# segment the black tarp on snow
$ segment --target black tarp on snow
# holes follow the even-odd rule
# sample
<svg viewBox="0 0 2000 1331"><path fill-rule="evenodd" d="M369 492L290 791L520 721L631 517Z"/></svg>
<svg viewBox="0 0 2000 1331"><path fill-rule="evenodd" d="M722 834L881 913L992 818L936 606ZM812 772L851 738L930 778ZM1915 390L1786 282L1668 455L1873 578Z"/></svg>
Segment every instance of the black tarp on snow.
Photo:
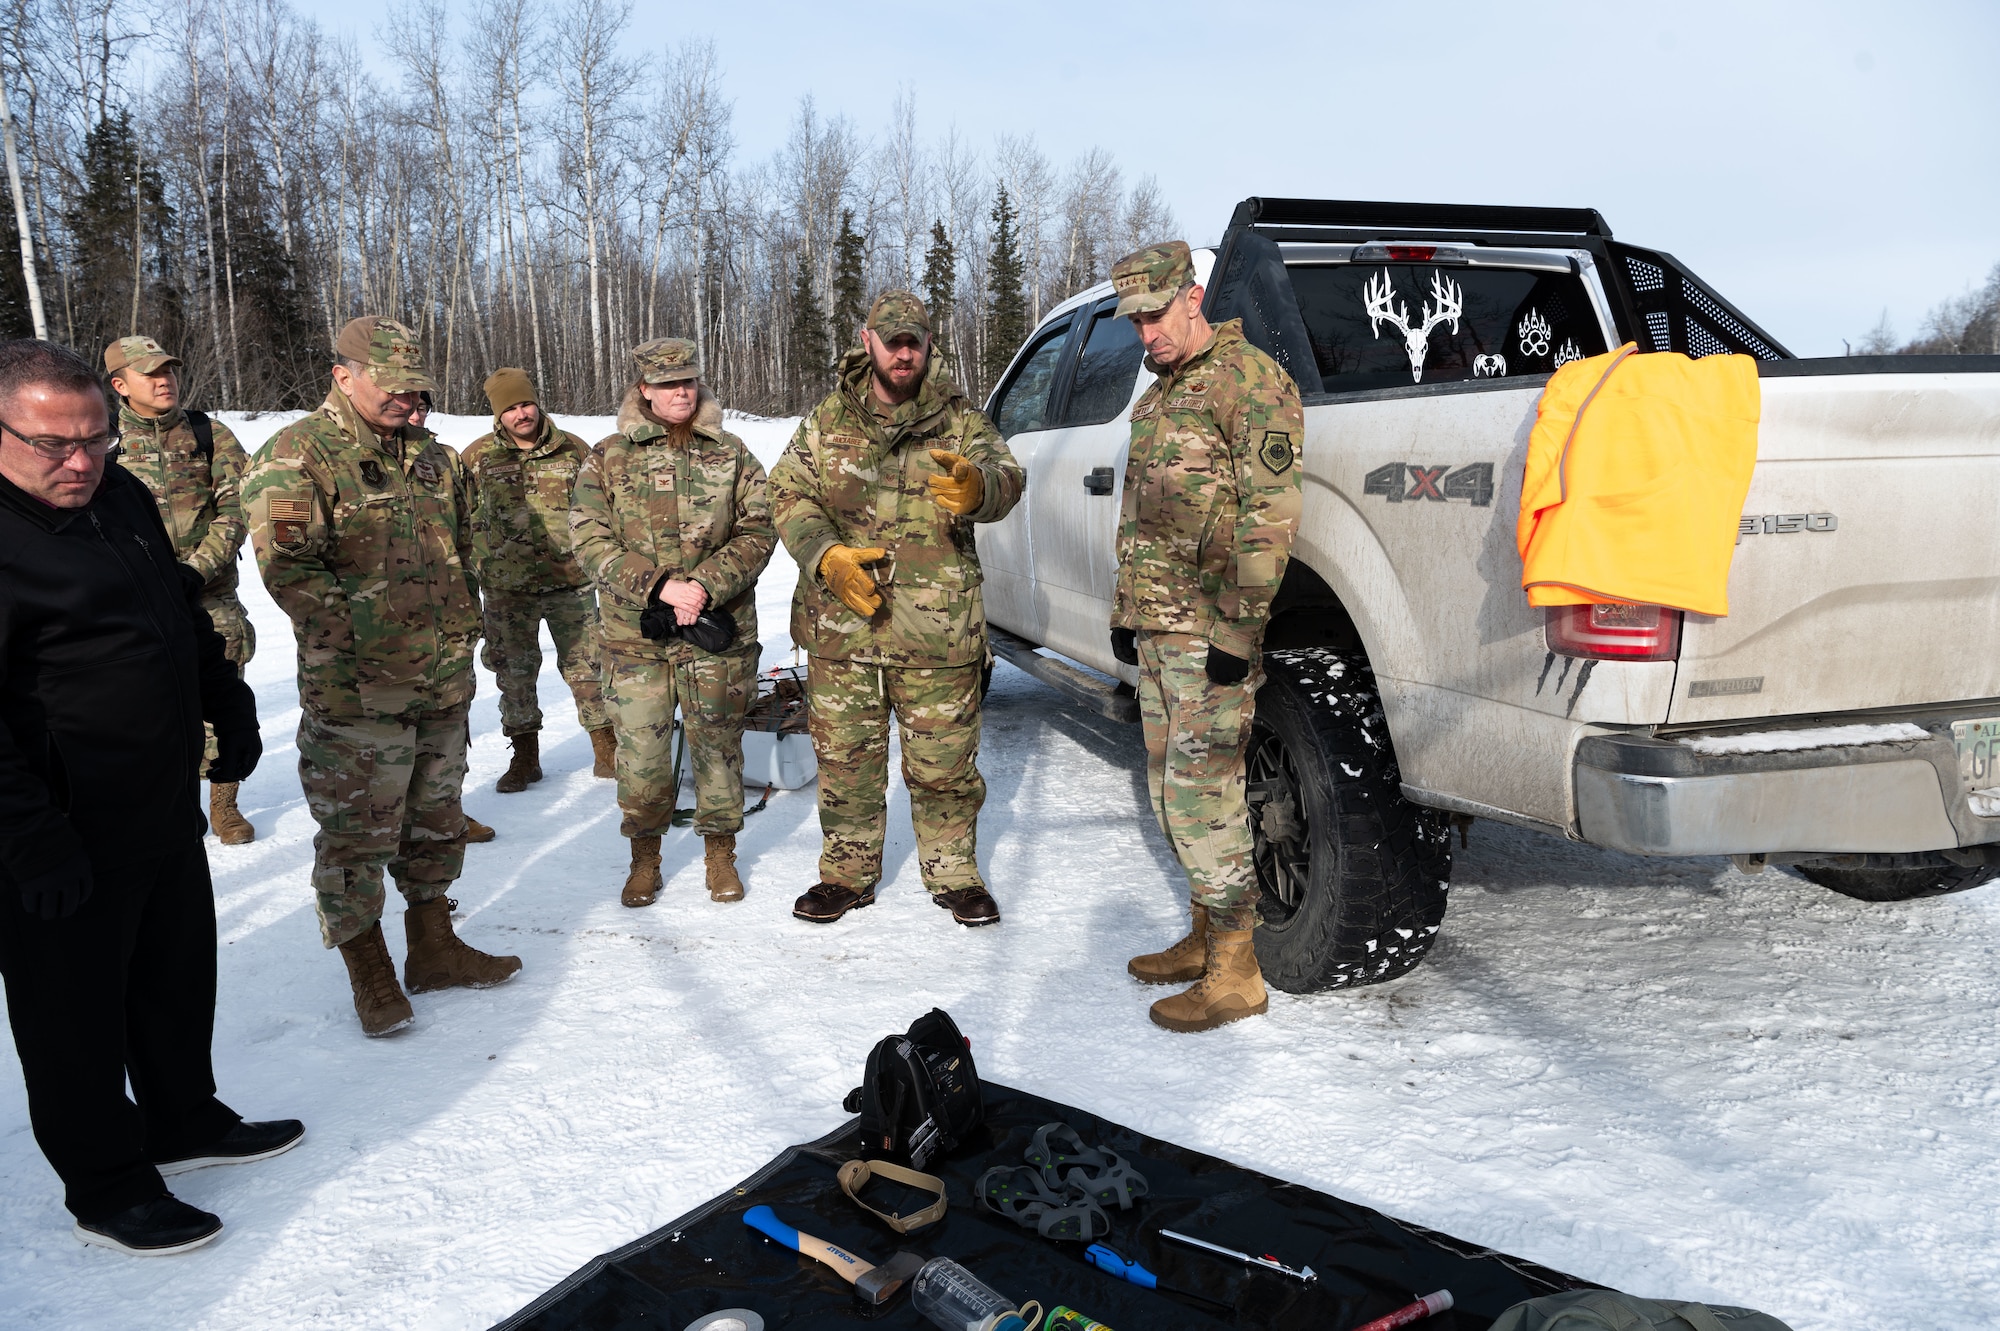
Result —
<svg viewBox="0 0 2000 1331"><path fill-rule="evenodd" d="M755 1309L771 1331L819 1331L871 1322L886 1330L928 1328L904 1292L882 1310L864 1310L838 1275L750 1231L740 1218L752 1205L769 1204L786 1223L880 1263L898 1249L953 1258L1009 1299L1072 1307L1119 1331L1171 1331L1229 1327L1260 1331L1344 1331L1440 1288L1452 1290L1457 1308L1419 1325L1422 1331L1484 1331L1503 1309L1521 1300L1590 1284L1135 1132L1086 1112L988 1082L984 1136L931 1167L946 1183L950 1209L941 1222L901 1237L847 1200L835 1181L838 1164L859 1155L856 1123L810 1145L792 1148L734 1190L622 1249L599 1257L505 1322L495 1331L681 1331L703 1315L727 1308ZM974 1204L973 1185L991 1164L1020 1164L1037 1127L1065 1121L1089 1144L1114 1150L1147 1177L1151 1194L1128 1212L1111 1211L1114 1227L1104 1242L1137 1259L1161 1279L1226 1302L1233 1312L1120 1282L1082 1263L1080 1243L1054 1243ZM1315 1270L1320 1279L1312 1288L1158 1239L1162 1227ZM867 1193L872 1204L908 1213L922 1202L878 1201L877 1182Z"/></svg>

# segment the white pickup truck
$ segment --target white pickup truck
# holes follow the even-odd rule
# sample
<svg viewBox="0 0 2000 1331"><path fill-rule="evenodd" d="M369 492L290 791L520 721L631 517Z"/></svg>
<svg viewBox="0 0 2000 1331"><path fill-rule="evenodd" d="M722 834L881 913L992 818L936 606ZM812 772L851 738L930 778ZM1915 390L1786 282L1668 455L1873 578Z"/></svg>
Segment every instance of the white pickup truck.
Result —
<svg viewBox="0 0 2000 1331"><path fill-rule="evenodd" d="M1306 415L1303 518L1270 626L1247 777L1266 920L1256 943L1268 979L1293 992L1378 982L1405 972L1424 957L1444 916L1452 824L1485 817L1636 855L1734 857L1746 870L1781 865L1831 889L1878 902L1966 889L2000 873L2000 357L1795 358L1668 255L1616 242L1596 211L1253 199L1240 204L1220 245L1195 253L1211 321L1233 318L1300 383ZM1515 529L1526 449L1540 391L1556 366L1631 341L1642 350L1757 357L1763 397L1759 450L1722 619L1640 607L1530 609L1521 588ZM979 529L987 611L999 654L1106 715L1134 720L1136 671L1113 660L1107 639L1130 408L1150 375L1108 284L1077 295L1044 318L993 392L987 408L1029 475L1025 499L1004 522Z"/></svg>

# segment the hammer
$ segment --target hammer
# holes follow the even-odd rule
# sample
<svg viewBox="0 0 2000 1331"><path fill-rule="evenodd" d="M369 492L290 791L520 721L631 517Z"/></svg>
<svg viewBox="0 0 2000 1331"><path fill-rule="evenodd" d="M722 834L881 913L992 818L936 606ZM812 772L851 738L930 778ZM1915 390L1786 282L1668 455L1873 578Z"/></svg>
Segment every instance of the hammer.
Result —
<svg viewBox="0 0 2000 1331"><path fill-rule="evenodd" d="M888 1262L878 1265L827 1241L808 1235L781 1221L768 1205L758 1205L743 1214L745 1224L784 1246L827 1265L853 1286L857 1298L871 1306L879 1306L888 1302L925 1264L925 1259L914 1253L899 1251Z"/></svg>

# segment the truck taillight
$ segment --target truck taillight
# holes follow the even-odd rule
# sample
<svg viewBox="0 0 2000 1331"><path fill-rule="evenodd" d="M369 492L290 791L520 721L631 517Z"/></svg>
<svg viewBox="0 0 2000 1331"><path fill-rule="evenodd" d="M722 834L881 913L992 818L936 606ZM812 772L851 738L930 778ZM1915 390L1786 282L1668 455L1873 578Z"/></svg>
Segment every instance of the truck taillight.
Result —
<svg viewBox="0 0 2000 1331"><path fill-rule="evenodd" d="M1551 607L1546 612L1545 638L1549 651L1576 658L1624 661L1666 661L1678 658L1683 612L1647 605L1610 603Z"/></svg>

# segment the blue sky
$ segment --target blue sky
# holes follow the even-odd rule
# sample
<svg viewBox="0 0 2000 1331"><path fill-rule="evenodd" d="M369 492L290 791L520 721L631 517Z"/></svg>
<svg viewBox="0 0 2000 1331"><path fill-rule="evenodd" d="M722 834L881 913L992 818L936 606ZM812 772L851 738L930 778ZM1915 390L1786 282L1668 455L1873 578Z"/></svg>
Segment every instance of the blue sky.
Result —
<svg viewBox="0 0 2000 1331"><path fill-rule="evenodd" d="M1800 355L1838 354L1886 311L1905 338L1931 305L1976 283L2000 260L2000 3L1683 3L1676 6L1343 3L906 5L755 3L699 6L636 0L631 45L637 54L691 35L714 38L733 102L740 159L762 159L781 145L802 93L869 133L881 131L899 86L911 88L926 138L953 126L982 148L1000 133L1031 134L1057 164L1097 144L1114 151L1128 178L1155 174L1192 241L1216 238L1236 201L1251 194L1598 207L1620 237L1673 252ZM359 0L320 21L367 39L389 11L385 0Z"/></svg>

